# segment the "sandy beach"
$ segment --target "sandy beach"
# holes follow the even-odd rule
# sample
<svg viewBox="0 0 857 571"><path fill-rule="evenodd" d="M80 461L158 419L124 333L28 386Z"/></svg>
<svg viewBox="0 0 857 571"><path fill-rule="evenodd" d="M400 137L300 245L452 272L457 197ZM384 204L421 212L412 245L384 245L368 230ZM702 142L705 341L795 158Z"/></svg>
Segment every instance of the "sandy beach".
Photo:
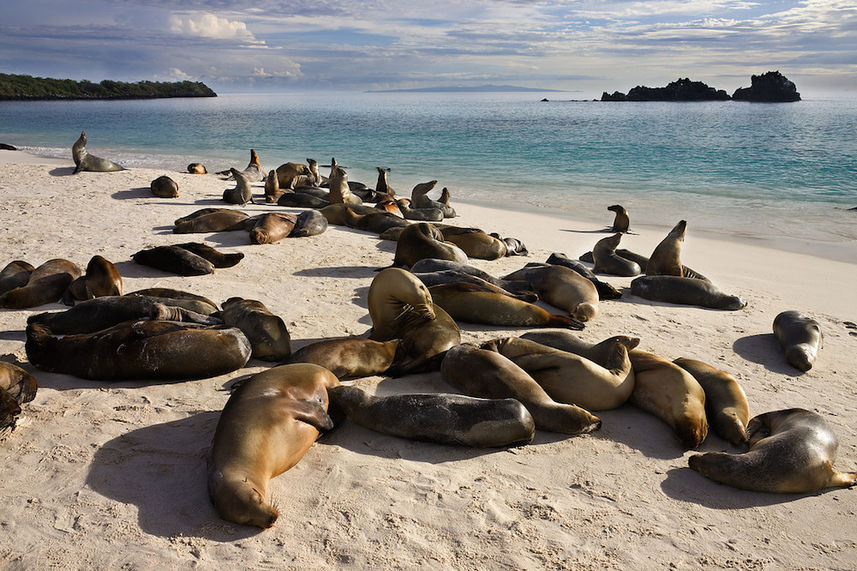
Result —
<svg viewBox="0 0 857 571"><path fill-rule="evenodd" d="M39 380L36 400L24 405L17 428L1 437L0 526L8 539L0 549L0 566L7 568L245 568L644 569L649 568L844 569L857 567L856 490L838 489L815 494L765 494L738 490L711 482L687 467L688 456L666 423L630 405L599 413L604 427L590 435L571 437L537 430L533 444L513 449L471 449L415 442L378 434L347 421L318 440L297 466L269 484L281 516L268 531L221 521L207 497L205 457L231 382L271 366L257 359L232 374L189 382L98 382L39 371L27 362L24 331L29 314L66 308L53 304L25 310L0 310L0 359L20 364ZM246 232L175 235L172 221L200 208L226 206L219 197L235 184L217 177L139 168L120 172L72 174L74 163L0 150L2 265L19 258L36 266L51 258L68 258L83 268L95 253L113 262L123 276L125 292L157 286L186 290L222 302L233 295L259 300L287 323L294 350L321 338L364 334L371 326L365 298L376 269L391 264L396 243L338 225L315 237L286 239L271 245L251 245ZM822 414L840 439L836 469L857 471L857 331L844 323L857 321L857 266L816 255L770 249L748 239L724 241L696 235L690 218L682 261L749 303L742 311L721 311L651 302L629 295L601 303L601 313L578 336L592 343L620 334L641 338L640 348L669 358L692 357L727 371L742 383L752 414L799 406ZM603 224L463 204L453 196L457 224L516 237L528 245L530 256L470 263L501 276L561 251L573 258L592 248L613 216L606 212ZM173 276L132 262L131 255L143 248L191 240L246 255L240 264L202 277ZM811 314L821 326L825 341L814 367L805 374L788 365L771 331L774 316L792 308ZM348 382L379 394L454 391L436 372L398 378L372 377ZM634 234L624 237L621 246L648 255L670 229L632 220ZM528 331L462 323L462 341L481 341ZM181 196L173 200L151 196L149 182L165 173L178 182ZM697 451L739 451L712 433ZM254 203L241 209L249 213L300 210ZM632 278L601 277L619 288L627 289Z"/></svg>

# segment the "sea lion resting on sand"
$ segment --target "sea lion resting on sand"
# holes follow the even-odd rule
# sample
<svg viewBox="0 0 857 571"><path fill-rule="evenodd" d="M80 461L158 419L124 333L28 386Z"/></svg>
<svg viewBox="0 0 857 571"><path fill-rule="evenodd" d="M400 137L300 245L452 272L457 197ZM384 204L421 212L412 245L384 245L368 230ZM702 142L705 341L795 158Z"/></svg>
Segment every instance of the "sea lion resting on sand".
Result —
<svg viewBox="0 0 857 571"><path fill-rule="evenodd" d="M252 350L252 357L269 361L280 361L289 357L291 353L290 336L283 320L278 316L270 312L262 302L255 300L232 297L223 302L221 316L225 325L229 327L235 327L241 330L249 340Z"/></svg>
<svg viewBox="0 0 857 571"><path fill-rule="evenodd" d="M477 228L465 228L447 225L436 226L443 236L443 240L456 245L470 258L493 260L507 256L506 243L498 238L493 237L482 230Z"/></svg>
<svg viewBox="0 0 857 571"><path fill-rule="evenodd" d="M166 246L162 246L142 250L132 255L132 259L138 263L159 269L166 272L188 276L209 274L213 272L214 268L226 268L234 266L243 259L244 253L223 253L203 243L185 243Z"/></svg>
<svg viewBox="0 0 857 571"><path fill-rule="evenodd" d="M164 175L151 181L150 186L150 190L154 196L165 198L175 198L179 196L179 188L177 183L173 179L166 175Z"/></svg>
<svg viewBox="0 0 857 571"><path fill-rule="evenodd" d="M32 265L25 261L20 260L16 260L6 265L0 273L0 296L6 292L26 285L29 280L32 273L35 269Z"/></svg>
<svg viewBox="0 0 857 571"><path fill-rule="evenodd" d="M75 263L65 259L52 259L42 264L31 272L25 285L11 289L0 296L0 308L21 309L57 302L74 280L81 276L83 272ZM22 273L17 265L15 274L25 275L26 270Z"/></svg>
<svg viewBox="0 0 857 571"><path fill-rule="evenodd" d="M857 473L837 472L833 467L839 440L819 414L801 408L765 412L749 421L748 430L750 450L742 454L730 454L715 452L694 455L689 458L689 467L710 479L733 487L755 491L781 493L810 493L830 487L849 487L857 484Z"/></svg>
<svg viewBox="0 0 857 571"><path fill-rule="evenodd" d="M705 393L705 406L708 422L717 435L738 446L746 446L748 442L747 429L749 418L749 406L744 392L734 377L725 372L700 361L686 358L679 358L672 361L690 373L702 387Z"/></svg>
<svg viewBox="0 0 857 571"><path fill-rule="evenodd" d="M415 223L404 228L397 243L393 266L400 267L409 267L421 259L428 258L445 259L463 263L467 262L467 254L457 246L444 242L441 232L428 223Z"/></svg>
<svg viewBox="0 0 857 571"><path fill-rule="evenodd" d="M184 217L175 220L173 233L205 233L212 232L246 230L249 223L249 215L238 210L223 208L205 208L196 211Z"/></svg>
<svg viewBox="0 0 857 571"><path fill-rule="evenodd" d="M508 280L525 279L538 293L542 300L558 308L569 312L572 317L583 322L590 321L597 316L599 309L598 303L599 299L598 292L594 284L576 272L563 266L551 265L547 266L528 266L503 278Z"/></svg>
<svg viewBox="0 0 857 571"><path fill-rule="evenodd" d="M608 300L621 298L621 292L609 283L601 281L595 274L582 264L576 261L571 259L563 253L555 253L550 255L546 261L547 264L564 266L578 273L592 282L595 286L600 300Z"/></svg>
<svg viewBox="0 0 857 571"><path fill-rule="evenodd" d="M328 225L328 221L319 211L313 210L303 211L298 216L293 229L288 237L306 237L318 235L326 231Z"/></svg>
<svg viewBox="0 0 857 571"><path fill-rule="evenodd" d="M469 273L462 271L449 269L451 270L441 270L433 272L411 272L429 288L435 286L457 284L469 284L476 287L471 291L479 291L499 294L530 303L538 301L538 295L529 289L529 284L525 282L525 290L520 293L515 293L502 288Z"/></svg>
<svg viewBox="0 0 857 571"><path fill-rule="evenodd" d="M207 170L205 166L201 163L190 163L187 167L187 172L191 174L207 174Z"/></svg>
<svg viewBox="0 0 857 571"><path fill-rule="evenodd" d="M276 169L276 174L278 181L278 186L282 189L294 189L298 186L303 186L308 184L317 185L322 183L321 178L318 174L318 168L317 161L307 158L307 165L289 162L281 165Z"/></svg>
<svg viewBox="0 0 857 571"><path fill-rule="evenodd" d="M332 429L333 423L327 413L328 403L327 389L339 385L339 380L329 371L314 364L294 364L275 367L255 375L237 389L230 397L221 414L213 439L208 460L208 490L211 501L221 518L237 523L267 528L274 524L278 516L278 510L266 501L269 480L297 464L322 431Z"/></svg>
<svg viewBox="0 0 857 571"><path fill-rule="evenodd" d="M86 149L87 139L85 131L81 131L80 136L73 145L72 150L72 154L76 167L72 174L76 174L82 171L101 172L110 172L127 170L125 168L111 161L89 154Z"/></svg>
<svg viewBox="0 0 857 571"><path fill-rule="evenodd" d="M635 278L631 283L631 293L648 300L688 305L696 305L707 308L727 310L741 310L748 304L740 297L726 294L720 290L710 281L692 278L662 275L652 276L647 275Z"/></svg>
<svg viewBox="0 0 857 571"><path fill-rule="evenodd" d="M73 281L63 296L63 303L67 305L73 305L75 301L85 300L107 296L121 296L123 283L118 270L111 262L99 255L95 255L90 260L87 266L85 274Z"/></svg>
<svg viewBox="0 0 857 571"><path fill-rule="evenodd" d="M296 223L297 219L294 215L279 213L267 213L260 217L249 234L250 242L254 244L273 244L289 236L294 228Z"/></svg>
<svg viewBox="0 0 857 571"><path fill-rule="evenodd" d="M21 404L32 401L37 393L37 383L35 378L22 368L10 363L0 361L0 431L10 428L14 428L17 417L21 412Z"/></svg>
<svg viewBox="0 0 857 571"><path fill-rule="evenodd" d="M811 369L822 343L822 335L819 324L813 319L797 311L792 310L783 312L777 315L773 323L773 331L785 353L787 361L794 367L802 371L807 371Z"/></svg>
<svg viewBox="0 0 857 571"><path fill-rule="evenodd" d="M399 339L394 339L387 341L376 341L360 337L351 337L326 339L307 345L296 351L288 358L288 363L312 363L325 367L336 375L339 379L364 377L382 374L393 364L399 343Z"/></svg>
<svg viewBox="0 0 857 571"><path fill-rule="evenodd" d="M481 279L507 291L518 294L532 294L535 292L526 280L505 280L494 276L474 266L463 263L450 260L445 260L433 258L423 258L412 265L410 271L416 274L420 273L437 272L447 270L452 270L466 273ZM528 301L535 301L535 299L528 299Z"/></svg>
<svg viewBox="0 0 857 571"><path fill-rule="evenodd" d="M640 267L637 263L622 257L616 253L616 249L622 237L622 233L617 233L612 236L601 239L595 245L593 249L594 271L622 277L631 277L639 275L642 271Z"/></svg>
<svg viewBox="0 0 857 571"><path fill-rule="evenodd" d="M230 170L237 186L233 189L228 189L223 192L222 200L228 203L242 205L252 201L252 191L249 178L243 173L233 168Z"/></svg>

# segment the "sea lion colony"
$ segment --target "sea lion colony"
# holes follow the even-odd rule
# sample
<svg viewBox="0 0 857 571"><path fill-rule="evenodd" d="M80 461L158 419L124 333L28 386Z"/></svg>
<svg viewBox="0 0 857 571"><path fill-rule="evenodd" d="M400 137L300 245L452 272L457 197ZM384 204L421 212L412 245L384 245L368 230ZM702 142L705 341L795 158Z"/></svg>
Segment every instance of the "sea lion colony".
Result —
<svg viewBox="0 0 857 571"><path fill-rule="evenodd" d="M689 466L710 478L735 486L771 492L803 492L854 484L857 475L831 469L838 443L819 415L799 410L768 412L750 420L747 400L737 381L726 372L687 357L671 361L636 348L642 340L620 335L590 346L568 332L599 316L599 304L623 295L582 264L558 253L499 279L466 263L469 258L491 259L527 253L520 241L468 228L426 222L395 195L388 181L389 169L379 167L378 190L347 180L347 171L332 158L330 177L320 177L317 162L287 163L266 174L253 150L247 169L219 171L238 183L223 194L223 201L240 204L253 201L251 184L264 181L264 202L311 207L297 217L277 211L253 217L230 208L203 208L175 221L174 233L248 231L250 244L271 244L288 237L318 235L330 224L345 225L398 241L390 267L379 272L369 286L368 311L373 324L369 335L320 340L293 352L285 324L259 301L232 297L222 306L190 293L160 288L122 295L122 279L113 263L95 255L85 271L69 260L53 259L37 267L16 259L0 271L0 308L30 308L62 300L73 308L28 317L26 349L30 363L39 369L104 380L149 379L172 381L213 376L242 368L251 357L281 363L248 379L229 399L214 435L209 462L209 492L219 515L231 521L269 528L278 515L266 498L267 481L296 464L322 431L333 428L327 402L364 427L407 438L473 446L514 446L529 443L535 428L566 434L585 434L601 427L601 420L591 412L618 407L628 402L663 419L687 449L696 448L707 436L709 424L720 437L750 452L693 456ZM632 283L631 294L654 300L737 311L747 304L722 292L705 277L681 264L680 255L688 224L681 220L648 258L616 247L627 228L627 210L616 204L608 208L624 218L610 229L618 234L597 242L591 258L596 272L629 276L647 273ZM244 253L224 254L204 244L194 242L140 250L133 260L178 275L202 275L238 264ZM421 371L439 371L445 381L468 395L422 394L375 397L339 383L341 379L384 374L403 375ZM796 312L783 312L773 324L790 363L804 371L813 365L822 339L817 322ZM0 362L0 422L13 429L22 404L35 398L37 380L18 366ZM491 340L478 344L462 343L458 322L565 328ZM437 180L415 186L410 202L438 221L455 216L446 187L439 201L427 198ZM78 170L117 170L114 164L85 154L84 134L72 150ZM151 183L156 197L175 197L179 188L166 176ZM562 316L532 304L537 298L562 311ZM193 163L187 171L206 174L204 165Z"/></svg>

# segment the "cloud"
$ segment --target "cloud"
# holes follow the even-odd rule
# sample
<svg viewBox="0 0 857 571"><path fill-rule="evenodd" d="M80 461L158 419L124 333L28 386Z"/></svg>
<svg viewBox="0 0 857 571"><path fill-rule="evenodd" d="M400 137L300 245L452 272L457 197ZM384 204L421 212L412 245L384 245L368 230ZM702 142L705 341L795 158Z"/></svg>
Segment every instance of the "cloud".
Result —
<svg viewBox="0 0 857 571"><path fill-rule="evenodd" d="M253 34L248 30L246 24L238 20L233 21L223 18L211 13L200 13L187 15L171 14L169 22L170 30L175 34L217 39L235 39L255 41Z"/></svg>

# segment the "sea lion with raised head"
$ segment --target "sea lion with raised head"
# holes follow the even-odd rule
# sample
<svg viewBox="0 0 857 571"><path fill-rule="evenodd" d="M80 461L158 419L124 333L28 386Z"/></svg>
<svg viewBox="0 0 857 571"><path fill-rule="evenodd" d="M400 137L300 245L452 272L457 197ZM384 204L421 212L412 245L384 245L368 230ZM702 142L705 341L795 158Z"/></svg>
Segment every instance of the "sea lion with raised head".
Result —
<svg viewBox="0 0 857 571"><path fill-rule="evenodd" d="M708 424L705 409L705 391L692 375L677 365L657 355L635 349L629 355L635 376L635 386L630 398L631 403L661 419L669 425L678 437L684 449L693 449L703 442L708 432Z"/></svg>
<svg viewBox="0 0 857 571"><path fill-rule="evenodd" d="M208 490L210 499L221 518L237 523L267 528L275 523L279 511L266 500L269 480L296 465L322 432L333 428L333 422L326 412L329 404L327 389L339 385L339 380L329 371L314 364L294 364L275 367L254 375L231 395L222 412L215 431L208 459Z"/></svg>
<svg viewBox="0 0 857 571"><path fill-rule="evenodd" d="M283 193L280 189L277 175L275 170L270 170L265 180L265 186L264 197L266 203L276 203L278 198Z"/></svg>
<svg viewBox="0 0 857 571"><path fill-rule="evenodd" d="M330 194L329 202L332 204L362 204L363 201L352 193L348 186L347 175L346 171L341 167L333 167L328 182L328 186Z"/></svg>
<svg viewBox="0 0 857 571"><path fill-rule="evenodd" d="M32 272L36 269L26 261L16 260L6 265L0 273L0 296L10 290L25 286L29 280Z"/></svg>
<svg viewBox="0 0 857 571"><path fill-rule="evenodd" d="M249 222L249 215L238 210L223 208L204 208L174 221L173 233L207 233L211 232L245 230Z"/></svg>
<svg viewBox="0 0 857 571"><path fill-rule="evenodd" d="M641 268L637 263L619 256L615 251L622 237L622 233L617 233L602 239L597 242L593 249L594 271L607 274L624 277L632 277L641 274Z"/></svg>
<svg viewBox="0 0 857 571"><path fill-rule="evenodd" d="M289 236L294 229L297 219L294 215L278 213L267 213L260 217L253 228L249 231L250 242L254 244L273 244Z"/></svg>
<svg viewBox="0 0 857 571"><path fill-rule="evenodd" d="M100 172L108 172L123 171L127 169L111 161L89 154L86 149L87 139L85 131L81 131L80 136L73 145L72 150L72 154L76 167L73 172L73 175L83 171Z"/></svg>
<svg viewBox="0 0 857 571"><path fill-rule="evenodd" d="M559 403L553 400L535 380L520 367L504 356L494 351L486 350L469 343L462 343L448 350L441 365L441 373L444 379L454 387L471 396L494 399L511 398L519 400L530 413L537 428L554 432L569 434L586 434L601 427L601 420L582 408L574 405Z"/></svg>
<svg viewBox="0 0 857 571"><path fill-rule="evenodd" d="M403 218L410 220L433 222L441 222L444 218L443 211L439 208L411 208L411 203L410 199L404 198L398 198L395 202Z"/></svg>
<svg viewBox="0 0 857 571"><path fill-rule="evenodd" d="M475 447L498 447L515 446L529 443L534 436L535 424L531 415L521 403L514 399L485 399L452 394L401 394L381 397L370 395L359 388L350 386L339 386L328 390L331 404L344 412L351 421L373 431L414 440Z"/></svg>
<svg viewBox="0 0 857 571"><path fill-rule="evenodd" d="M191 174L207 174L207 170L205 166L201 163L190 163L187 167L187 172Z"/></svg>
<svg viewBox="0 0 857 571"><path fill-rule="evenodd" d="M607 211L613 211L615 215L614 221L612 227L613 232L623 233L628 232L629 226L629 217L625 208L617 204L607 207Z"/></svg>
<svg viewBox="0 0 857 571"><path fill-rule="evenodd" d="M265 180L266 176L264 169L263 169L257 153L254 149L250 149L250 159L247 166L242 171L238 171L234 167L229 169L217 172L216 175L226 176L227 180L236 180L234 171L241 172L248 181L249 182L257 182Z"/></svg>
<svg viewBox="0 0 857 571"><path fill-rule="evenodd" d="M21 412L21 404L32 401L35 397L38 388L36 379L30 374L19 366L0 360L0 431L9 428L14 428L17 417Z"/></svg>
<svg viewBox="0 0 857 571"><path fill-rule="evenodd" d="M300 213L297 218L293 229L289 236L294 238L315 236L323 233L328 228L328 221L318 210L309 210Z"/></svg>
<svg viewBox="0 0 857 571"><path fill-rule="evenodd" d="M646 273L647 265L648 267L649 258L641 254L622 248L616 248L616 254L625 259L636 263L640 266L642 273ZM707 277L687 266L682 265L682 277L692 278L709 281ZM579 261L594 264L594 258L591 250L578 257Z"/></svg>
<svg viewBox="0 0 857 571"><path fill-rule="evenodd" d="M179 188L177 183L173 179L166 175L163 175L151 181L150 186L150 190L154 196L165 198L175 198L179 196Z"/></svg>
<svg viewBox="0 0 857 571"><path fill-rule="evenodd" d="M741 310L748 304L740 297L724 293L712 283L706 280L667 275L645 276L636 277L631 283L631 294L653 301L687 305L695 305L707 308L727 310Z"/></svg>
<svg viewBox="0 0 857 571"><path fill-rule="evenodd" d="M795 408L769 412L756 416L748 423L749 451L742 454L729 454L721 452L712 452L690 456L689 467L710 479L737 488L754 491L778 493L809 493L832 487L849 487L857 484L857 473L838 472L833 467L838 446L838 439L821 415L805 409Z"/></svg>
<svg viewBox="0 0 857 571"><path fill-rule="evenodd" d="M86 300L106 296L121 296L123 283L121 275L113 263L99 255L95 255L89 261L84 275L73 281L63 296L63 303L67 305L73 305L75 301Z"/></svg>
<svg viewBox="0 0 857 571"><path fill-rule="evenodd" d="M412 189L411 200L413 206L418 209L431 208L439 208L442 212L445 218L452 218L456 217L456 212L448 203L449 199L448 190L446 196L446 202L437 201L430 199L427 195L437 185L437 179L423 183L419 183Z"/></svg>
<svg viewBox="0 0 857 571"><path fill-rule="evenodd" d="M507 256L507 251L505 242L486 233L482 230L477 228L468 228L446 225L436 225L443 237L443 241L457 245L470 258L493 260Z"/></svg>
<svg viewBox="0 0 857 571"><path fill-rule="evenodd" d="M25 347L29 361L42 370L96 380L178 380L213 377L239 369L247 363L251 353L250 343L238 328L217 329L167 321L142 320L134 322L127 322L89 334L72 334L57 338L44 324L32 323L27 326Z"/></svg>
<svg viewBox="0 0 857 571"><path fill-rule="evenodd" d="M749 420L749 407L745 393L735 378L728 373L697 360L686 358L677 358L673 362L690 373L702 387L705 393L705 405L707 417L709 424L717 435L738 446L744 446L748 444L747 428Z"/></svg>
<svg viewBox="0 0 857 571"><path fill-rule="evenodd" d="M645 268L646 275L669 275L707 280L707 278L682 265L680 257L682 247L685 237L687 224L685 220L681 220L656 247L649 258Z"/></svg>
<svg viewBox="0 0 857 571"><path fill-rule="evenodd" d="M422 222L405 227L399 237L393 262L393 266L400 267L409 267L421 259L428 258L446 259L462 263L468 262L467 255L457 246L443 241L443 236L439 230L430 224Z"/></svg>
<svg viewBox="0 0 857 571"><path fill-rule="evenodd" d="M390 168L376 167L378 174L375 190L377 193L389 195L389 197L395 197L395 192L388 182L388 174L391 170Z"/></svg>
<svg viewBox="0 0 857 571"><path fill-rule="evenodd" d="M34 269L25 285L11 289L0 295L0 308L21 309L57 302L74 280L81 276L83 272L80 267L67 259L52 259Z"/></svg>
<svg viewBox="0 0 857 571"><path fill-rule="evenodd" d="M599 311L599 298L597 289L593 283L576 272L566 267L554 265L526 267L503 278L509 280L526 279L542 300L558 308L569 312L572 317L583 322L589 321L595 318Z"/></svg>
<svg viewBox="0 0 857 571"><path fill-rule="evenodd" d="M795 310L789 310L777 315L773 323L773 331L783 350L789 364L798 369L805 372L811 369L822 344L822 334L818 322L811 318Z"/></svg>
<svg viewBox="0 0 857 571"><path fill-rule="evenodd" d="M310 181L314 184L318 184L321 182L320 177L316 178L318 171L317 166L317 162L311 159L307 159L308 165L289 162L281 165L275 170L278 181L278 185L282 190L290 189L294 189L300 181L305 183ZM315 172L312 170L315 165Z"/></svg>
<svg viewBox="0 0 857 571"><path fill-rule="evenodd" d="M325 367L336 375L340 379L364 377L383 374L393 364L399 343L399 339L393 339L386 341L376 341L360 337L351 336L340 338L326 339L307 345L296 351L288 358L287 363L312 363Z"/></svg>
<svg viewBox="0 0 857 571"><path fill-rule="evenodd" d="M229 327L235 327L241 330L250 342L253 358L271 361L281 361L289 357L291 350L290 336L283 320L278 316L274 314L260 301L236 297L232 297L223 302L221 316L225 325Z"/></svg>
<svg viewBox="0 0 857 571"><path fill-rule="evenodd" d="M233 189L226 189L223 193L222 200L228 203L242 205L252 201L252 190L249 179L241 172L234 168L230 169L237 186Z"/></svg>
<svg viewBox="0 0 857 571"><path fill-rule="evenodd" d="M600 300L606 300L619 299L622 295L620 291L610 284L602 281L591 271L584 265L576 261L571 259L563 253L552 253L546 261L547 264L564 266L578 273L592 282L595 286Z"/></svg>

